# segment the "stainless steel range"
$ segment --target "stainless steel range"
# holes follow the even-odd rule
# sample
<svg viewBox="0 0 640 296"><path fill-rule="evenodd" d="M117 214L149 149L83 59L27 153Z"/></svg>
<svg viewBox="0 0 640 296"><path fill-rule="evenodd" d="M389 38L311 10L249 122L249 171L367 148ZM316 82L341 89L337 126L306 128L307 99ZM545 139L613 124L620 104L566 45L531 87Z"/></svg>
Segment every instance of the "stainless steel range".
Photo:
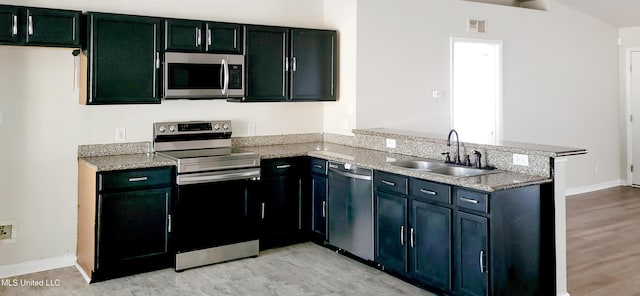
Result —
<svg viewBox="0 0 640 296"><path fill-rule="evenodd" d="M215 121L163 122L154 124L154 147L157 154L173 159L177 162L177 190L172 207L172 239L175 252L175 269L179 270L236 259L258 255L259 246L257 228L258 216L251 212L251 193L260 177L260 154L231 147L232 126L230 121Z"/></svg>

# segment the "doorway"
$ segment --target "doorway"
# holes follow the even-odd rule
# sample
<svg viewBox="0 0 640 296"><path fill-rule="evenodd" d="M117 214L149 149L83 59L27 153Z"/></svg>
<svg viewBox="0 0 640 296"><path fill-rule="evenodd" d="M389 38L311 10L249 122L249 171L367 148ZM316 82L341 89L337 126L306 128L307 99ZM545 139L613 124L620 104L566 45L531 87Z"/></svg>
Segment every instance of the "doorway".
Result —
<svg viewBox="0 0 640 296"><path fill-rule="evenodd" d="M502 105L502 42L494 40L459 38L451 38L451 126L461 134L465 142L469 142L485 144L497 144L501 139Z"/></svg>

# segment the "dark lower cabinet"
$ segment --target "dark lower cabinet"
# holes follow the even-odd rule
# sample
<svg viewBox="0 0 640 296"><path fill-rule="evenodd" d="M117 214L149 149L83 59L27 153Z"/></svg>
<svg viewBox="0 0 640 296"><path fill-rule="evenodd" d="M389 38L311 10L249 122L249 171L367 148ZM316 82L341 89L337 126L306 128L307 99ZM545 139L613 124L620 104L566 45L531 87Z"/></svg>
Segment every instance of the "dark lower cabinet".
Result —
<svg viewBox="0 0 640 296"><path fill-rule="evenodd" d="M489 255L488 234L488 222L487 218L462 212L456 212L456 219L456 262L455 266L457 271L456 275L457 289L459 295L470 296L483 296L488 295L489 278L488 269Z"/></svg>
<svg viewBox="0 0 640 296"><path fill-rule="evenodd" d="M311 184L312 188L311 190L312 196L311 200L312 206L312 219L311 230L322 240L326 240L326 229L327 225L326 223L327 199L328 187L327 176L312 174L311 179Z"/></svg>
<svg viewBox="0 0 640 296"><path fill-rule="evenodd" d="M301 174L304 163L304 159L296 158L282 158L276 159L263 160L261 164L261 172L260 189L257 193L258 197L260 224L259 236L261 249L265 249L282 246L298 242L302 240L303 219L301 211L302 201L302 178Z"/></svg>
<svg viewBox="0 0 640 296"><path fill-rule="evenodd" d="M411 278L445 291L451 290L452 276L452 209L432 204L414 199L411 200L410 218L412 227L409 234L411 251L410 254L410 264L411 268L410 273Z"/></svg>
<svg viewBox="0 0 640 296"><path fill-rule="evenodd" d="M376 262L384 266L385 269L400 273L405 273L408 271L407 264L408 264L407 257L407 235L408 231L407 216L407 198L404 196L399 196L378 191L376 191L376 202L375 206L377 210L375 222L376 236Z"/></svg>
<svg viewBox="0 0 640 296"><path fill-rule="evenodd" d="M81 12L77 11L53 9L10 6L0 5L0 44L30 45L41 46L68 47L80 47L80 22Z"/></svg>
<svg viewBox="0 0 640 296"><path fill-rule="evenodd" d="M96 13L88 13L87 19L88 40L85 53L81 59L82 68L86 68L88 78L85 85L81 85L81 103L90 104L139 104L160 103L160 53L159 48L161 33L161 20L156 18Z"/></svg>
<svg viewBox="0 0 640 296"><path fill-rule="evenodd" d="M172 198L175 180L175 167L164 167L97 172L86 164L79 163L78 178L78 228L77 261L79 268L94 282L172 266L172 256L171 232Z"/></svg>
<svg viewBox="0 0 640 296"><path fill-rule="evenodd" d="M120 269L133 268L143 260L147 261L154 258L167 261L169 253L169 247L168 238L171 188L158 189L99 194L98 206L97 257L96 264L97 270L116 271Z"/></svg>

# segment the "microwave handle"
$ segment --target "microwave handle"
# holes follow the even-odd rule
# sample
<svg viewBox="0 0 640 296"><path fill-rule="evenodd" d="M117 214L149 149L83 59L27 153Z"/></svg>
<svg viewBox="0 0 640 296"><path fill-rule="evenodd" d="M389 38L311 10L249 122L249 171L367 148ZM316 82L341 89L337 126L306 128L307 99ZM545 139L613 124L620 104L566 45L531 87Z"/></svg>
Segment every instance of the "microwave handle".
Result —
<svg viewBox="0 0 640 296"><path fill-rule="evenodd" d="M222 93L224 96L227 92L229 83L229 66L226 60L227 59L222 59L222 64L224 71L224 81L223 86Z"/></svg>

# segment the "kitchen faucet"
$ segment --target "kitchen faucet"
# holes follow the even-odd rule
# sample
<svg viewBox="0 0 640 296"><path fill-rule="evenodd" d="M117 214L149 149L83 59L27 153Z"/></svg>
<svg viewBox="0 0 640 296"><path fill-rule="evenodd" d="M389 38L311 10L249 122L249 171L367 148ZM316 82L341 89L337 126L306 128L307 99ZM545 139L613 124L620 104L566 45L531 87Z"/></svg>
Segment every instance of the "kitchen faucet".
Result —
<svg viewBox="0 0 640 296"><path fill-rule="evenodd" d="M459 136L456 130L455 129L451 129L451 130L449 133L447 141L447 146L450 147L451 145L451 137L455 132L456 138L456 143L457 147L456 149L456 153L453 157L453 161L451 161L451 163L458 164L462 164L462 162L460 158L460 147Z"/></svg>

